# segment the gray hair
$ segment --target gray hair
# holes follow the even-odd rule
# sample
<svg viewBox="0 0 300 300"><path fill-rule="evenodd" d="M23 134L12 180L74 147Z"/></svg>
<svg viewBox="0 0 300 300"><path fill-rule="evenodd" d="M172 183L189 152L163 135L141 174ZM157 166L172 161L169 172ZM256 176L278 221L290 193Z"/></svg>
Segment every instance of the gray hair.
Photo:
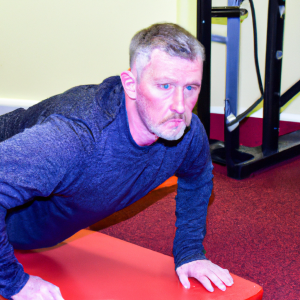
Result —
<svg viewBox="0 0 300 300"><path fill-rule="evenodd" d="M152 51L158 49L165 52L171 56L178 57L193 61L199 57L204 61L205 59L205 50L203 45L191 34L188 31L176 24L168 23L157 23L136 33L132 39L130 45L130 66L132 69L136 62L138 74L150 60Z"/></svg>

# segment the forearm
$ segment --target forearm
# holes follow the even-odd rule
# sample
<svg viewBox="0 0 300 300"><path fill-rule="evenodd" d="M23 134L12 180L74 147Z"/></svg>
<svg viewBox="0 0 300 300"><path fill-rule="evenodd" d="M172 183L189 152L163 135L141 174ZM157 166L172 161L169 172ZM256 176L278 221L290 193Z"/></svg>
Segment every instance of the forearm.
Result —
<svg viewBox="0 0 300 300"><path fill-rule="evenodd" d="M198 189L188 190L178 187L178 193L176 197L176 215L177 219L176 224L177 229L174 241L173 252L175 263L175 268L177 268L183 264L200 259L206 259L204 253L203 240L206 233L206 219L208 202L212 189L212 181L210 180Z"/></svg>
<svg viewBox="0 0 300 300"><path fill-rule="evenodd" d="M25 273L21 264L17 260L14 255L13 247L9 244L5 223L6 209L0 206L0 295L8 299L13 295L17 293L22 289L29 279L29 275Z"/></svg>

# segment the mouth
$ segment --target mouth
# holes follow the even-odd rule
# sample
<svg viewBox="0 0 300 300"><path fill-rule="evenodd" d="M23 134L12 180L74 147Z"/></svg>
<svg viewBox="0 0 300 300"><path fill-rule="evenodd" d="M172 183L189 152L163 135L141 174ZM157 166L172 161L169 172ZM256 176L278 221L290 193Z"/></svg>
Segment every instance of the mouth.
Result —
<svg viewBox="0 0 300 300"><path fill-rule="evenodd" d="M177 125L178 124L179 126L179 124L184 122L184 120L182 119L174 119L169 121L172 122Z"/></svg>
<svg viewBox="0 0 300 300"><path fill-rule="evenodd" d="M176 127L180 126L180 125L185 123L183 119L173 119L169 120L165 123L168 125L172 127Z"/></svg>

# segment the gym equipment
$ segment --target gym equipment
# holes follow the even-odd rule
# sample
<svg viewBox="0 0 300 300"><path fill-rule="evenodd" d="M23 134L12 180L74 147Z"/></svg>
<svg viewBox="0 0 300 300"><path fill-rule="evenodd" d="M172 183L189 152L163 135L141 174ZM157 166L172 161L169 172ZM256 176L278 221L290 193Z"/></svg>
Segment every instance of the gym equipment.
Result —
<svg viewBox="0 0 300 300"><path fill-rule="evenodd" d="M243 114L237 116L238 61L239 55L239 43L240 21L241 15L245 15L239 6L244 0L228 0L228 6L223 10L235 10L235 13L227 14L227 39L217 39L213 36L213 40L227 43L227 56L225 110L225 142L210 140L211 155L213 161L227 166L227 176L237 179L242 179L247 177L252 173L298 155L300 151L300 130L279 137L279 119L280 107L284 106L288 101L300 92L300 80L281 96L280 93L283 37L284 33L285 0L269 0L267 39L265 83L265 91L262 91L260 83L260 89L263 95ZM198 114L209 137L210 131L210 73L211 51L211 17L222 17L220 13L216 15L212 14L217 8L212 9L210 0L198 0L197 15L197 38L206 48L206 60L203 67L203 81L198 103ZM263 144L258 147L247 147L239 145L239 121L247 115L264 97L263 124Z"/></svg>
<svg viewBox="0 0 300 300"><path fill-rule="evenodd" d="M87 230L83 230L60 245L52 248L32 251L15 251L16 257L22 264L26 272L40 277L60 287L61 292L65 300L105 300L109 299L126 300L151 300L155 299L190 300L196 299L211 300L216 299L255 300L262 299L263 291L260 286L232 274L235 283L224 292L216 288L213 293L208 292L197 280L190 279L191 288L187 290L180 283L174 269L174 262L172 257L99 233Z"/></svg>

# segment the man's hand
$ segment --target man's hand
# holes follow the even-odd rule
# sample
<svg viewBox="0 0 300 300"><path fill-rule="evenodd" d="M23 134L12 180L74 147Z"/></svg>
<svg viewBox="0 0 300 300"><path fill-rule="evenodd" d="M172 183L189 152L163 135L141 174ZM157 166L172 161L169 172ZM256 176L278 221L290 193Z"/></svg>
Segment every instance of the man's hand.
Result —
<svg viewBox="0 0 300 300"><path fill-rule="evenodd" d="M29 275L31 276L26 284L19 293L11 297L14 300L64 300L62 296L58 287L46 281L39 277Z"/></svg>
<svg viewBox="0 0 300 300"><path fill-rule="evenodd" d="M208 260L198 260L185 264L176 269L176 271L180 281L185 288L190 288L190 283L187 277L194 277L209 291L213 293L214 289L210 281L212 281L220 290L225 291L227 286L231 286L233 284L233 280L227 269L223 269L217 265Z"/></svg>

